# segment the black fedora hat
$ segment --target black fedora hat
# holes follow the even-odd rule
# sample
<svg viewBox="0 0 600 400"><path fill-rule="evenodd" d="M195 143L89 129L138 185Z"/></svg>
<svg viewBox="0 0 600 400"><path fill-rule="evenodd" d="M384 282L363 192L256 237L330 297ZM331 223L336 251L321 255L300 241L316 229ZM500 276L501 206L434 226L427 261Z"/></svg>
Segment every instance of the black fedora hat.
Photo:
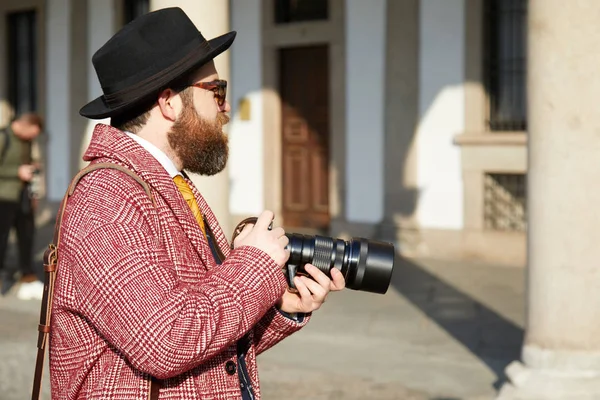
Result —
<svg viewBox="0 0 600 400"><path fill-rule="evenodd" d="M174 7L159 10L145 14L126 25L101 47L91 58L104 94L81 108L79 113L86 118L97 119L115 116L133 108L143 105L165 88L216 57L230 47L236 36L235 30L211 40L206 40L186 14L180 8Z"/></svg>

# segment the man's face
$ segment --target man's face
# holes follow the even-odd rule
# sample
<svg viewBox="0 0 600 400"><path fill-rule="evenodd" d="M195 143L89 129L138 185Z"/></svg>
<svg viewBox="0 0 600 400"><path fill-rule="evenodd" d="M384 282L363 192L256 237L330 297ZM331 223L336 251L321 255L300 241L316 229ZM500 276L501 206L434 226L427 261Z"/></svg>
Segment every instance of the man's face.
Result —
<svg viewBox="0 0 600 400"><path fill-rule="evenodd" d="M226 165L228 157L228 138L223 131L223 126L228 123L229 117L223 112L217 112L213 119L205 118L199 115L193 102L192 95L186 96L182 94L183 109L167 135L170 146L181 161L183 169L193 173L210 176L222 171ZM196 90L192 88L187 90Z"/></svg>

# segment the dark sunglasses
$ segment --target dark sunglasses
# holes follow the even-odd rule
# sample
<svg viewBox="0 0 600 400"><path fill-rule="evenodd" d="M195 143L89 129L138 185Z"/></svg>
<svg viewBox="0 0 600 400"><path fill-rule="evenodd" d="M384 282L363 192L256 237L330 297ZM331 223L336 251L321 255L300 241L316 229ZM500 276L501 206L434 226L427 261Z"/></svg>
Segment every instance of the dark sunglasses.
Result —
<svg viewBox="0 0 600 400"><path fill-rule="evenodd" d="M218 105L221 107L225 104L226 99L227 85L227 80L214 80L216 81L204 82L200 82L190 85L207 90L209 90L213 92Z"/></svg>

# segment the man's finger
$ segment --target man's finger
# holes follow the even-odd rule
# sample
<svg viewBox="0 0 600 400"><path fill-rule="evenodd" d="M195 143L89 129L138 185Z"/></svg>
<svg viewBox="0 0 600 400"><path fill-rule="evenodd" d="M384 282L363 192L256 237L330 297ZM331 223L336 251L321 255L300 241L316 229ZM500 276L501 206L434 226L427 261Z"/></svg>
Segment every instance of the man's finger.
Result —
<svg viewBox="0 0 600 400"><path fill-rule="evenodd" d="M278 227L272 230L273 234L276 238L279 238L285 235L285 231L282 227Z"/></svg>
<svg viewBox="0 0 600 400"><path fill-rule="evenodd" d="M269 226L273 220L274 218L274 213L268 210L264 210L258 218L255 225L257 229L264 230L268 230Z"/></svg>
<svg viewBox="0 0 600 400"><path fill-rule="evenodd" d="M282 245L285 248L289 243L289 238L286 236L284 235L278 238L279 241Z"/></svg>
<svg viewBox="0 0 600 400"><path fill-rule="evenodd" d="M328 276L319 269L318 268L311 264L306 264L305 266L305 270L322 286L329 289L331 281Z"/></svg>
<svg viewBox="0 0 600 400"><path fill-rule="evenodd" d="M311 301L312 303L312 295L306 285L303 281L299 276L295 276L294 281L295 285L301 298L301 302L304 304L310 304Z"/></svg>
<svg viewBox="0 0 600 400"><path fill-rule="evenodd" d="M313 299L322 301L328 293L329 289L329 281L326 286L324 286L317 282L307 277L304 277L301 279L313 296Z"/></svg>
<svg viewBox="0 0 600 400"><path fill-rule="evenodd" d="M341 290L345 288L345 280L343 274L336 268L332 268L331 272L330 272L332 277L331 284L331 289L337 291Z"/></svg>

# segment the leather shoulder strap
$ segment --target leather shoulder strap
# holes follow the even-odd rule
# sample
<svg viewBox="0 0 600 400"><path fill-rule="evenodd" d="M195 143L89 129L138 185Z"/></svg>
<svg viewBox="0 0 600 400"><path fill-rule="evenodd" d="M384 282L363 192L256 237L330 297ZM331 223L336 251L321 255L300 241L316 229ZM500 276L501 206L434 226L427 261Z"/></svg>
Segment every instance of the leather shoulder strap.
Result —
<svg viewBox="0 0 600 400"><path fill-rule="evenodd" d="M122 166L111 163L99 163L89 165L78 172L71 182L63 199L59 208L56 221L53 241L48 247L44 254L44 291L41 306L37 348L38 348L35 369L32 396L32 400L39 400L40 396L45 354L49 338L53 296L56 277L61 226L64 212L68 199L74 192L76 186L83 176L98 169L105 168L116 169L126 174L135 180L142 186L156 208L155 201L149 186L145 181L132 171ZM148 397L152 400L158 400L158 394L159 382L150 378Z"/></svg>
<svg viewBox="0 0 600 400"><path fill-rule="evenodd" d="M92 164L79 171L72 180L68 188L58 213L54 234L53 243L58 247L58 244L63 215L65 208L67 199L74 193L76 186L83 177L87 174L98 169L106 168L115 169L125 173L138 182L144 189L146 193L151 200L154 207L156 207L156 204L151 192L149 185L131 170L120 165L109 163L99 163L97 164Z"/></svg>

